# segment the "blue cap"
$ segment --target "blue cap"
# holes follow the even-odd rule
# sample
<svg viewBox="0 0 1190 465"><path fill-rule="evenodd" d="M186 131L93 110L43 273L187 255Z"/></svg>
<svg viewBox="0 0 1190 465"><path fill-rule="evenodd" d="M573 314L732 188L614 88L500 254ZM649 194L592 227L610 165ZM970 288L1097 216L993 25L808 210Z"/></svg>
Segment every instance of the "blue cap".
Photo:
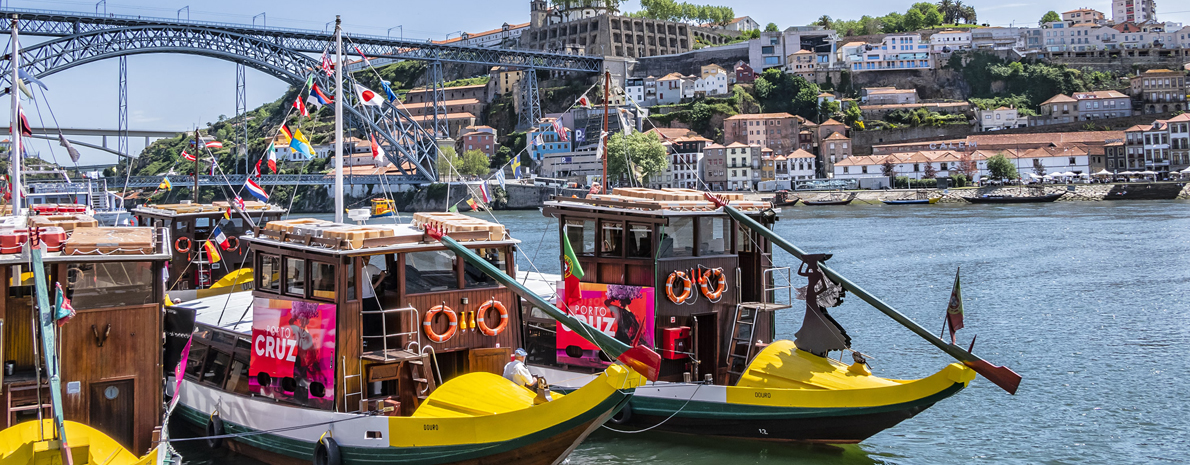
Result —
<svg viewBox="0 0 1190 465"><path fill-rule="evenodd" d="M517 356L523 357L527 357L527 353L523 348L519 348L514 351L514 355Z"/></svg>

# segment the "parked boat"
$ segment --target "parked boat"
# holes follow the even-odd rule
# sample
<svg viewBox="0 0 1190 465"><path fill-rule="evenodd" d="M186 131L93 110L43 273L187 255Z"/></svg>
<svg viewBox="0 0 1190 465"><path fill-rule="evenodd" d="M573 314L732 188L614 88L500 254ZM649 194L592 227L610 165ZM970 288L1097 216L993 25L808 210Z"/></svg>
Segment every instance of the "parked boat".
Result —
<svg viewBox="0 0 1190 465"><path fill-rule="evenodd" d="M852 351L849 336L824 310L839 303L841 280L819 263L830 256L794 254L805 259L797 273L807 278L805 320L794 341L776 340L775 314L792 306L777 302L777 293L793 295L791 268L772 265L772 245L786 246L769 228L777 219L767 202L744 202L741 196L731 196L732 213L705 199L702 192L683 189L619 189L611 195L592 195L585 199L556 197L542 211L560 222L559 240L572 244L583 275L578 315L613 316L603 330L618 337L636 338L660 348L663 360L658 382L638 388L629 405L611 420L627 431L648 429L701 435L788 441L855 443L893 426L965 388L977 373L964 364L948 364L932 376L916 380L894 380L873 375L860 356L850 366L827 356L830 351ZM555 387L578 389L604 366L597 348L575 340L547 319L525 312L526 338L534 371L556 380ZM866 301L880 302L858 288L844 287ZM956 348L966 361L975 356Z"/></svg>
<svg viewBox="0 0 1190 465"><path fill-rule="evenodd" d="M1055 194L1039 195L1010 195L994 194L990 195L986 194L978 197L964 197L964 199L971 203L994 204L1036 203L1053 202L1064 196L1064 192L1060 192Z"/></svg>
<svg viewBox="0 0 1190 465"><path fill-rule="evenodd" d="M841 192L830 195L828 199L818 200L802 200L802 204L809 206L825 206L848 205L853 201L856 196L855 192L845 196Z"/></svg>
<svg viewBox="0 0 1190 465"><path fill-rule="evenodd" d="M790 192L787 190L780 190L774 193L772 203L773 207L795 206L801 199L798 197L794 197L791 201L789 198Z"/></svg>
<svg viewBox="0 0 1190 465"><path fill-rule="evenodd" d="M64 463L61 443L54 434L44 434L54 431L55 426L52 419L40 421L29 421L15 425L0 431L0 465L51 464ZM73 465L151 465L159 463L158 453L166 453L162 447L155 447L145 456L139 457L104 433L81 423L66 421L64 425L65 434L69 441L73 461Z"/></svg>
<svg viewBox="0 0 1190 465"><path fill-rule="evenodd" d="M392 199L385 199L371 199L371 218L376 218L389 217L393 216L396 210L395 203Z"/></svg>
<svg viewBox="0 0 1190 465"><path fill-rule="evenodd" d="M892 200L887 200L881 199L882 203L890 205L905 205L928 204L933 204L937 203L940 197L934 197L936 198L922 199L914 199Z"/></svg>

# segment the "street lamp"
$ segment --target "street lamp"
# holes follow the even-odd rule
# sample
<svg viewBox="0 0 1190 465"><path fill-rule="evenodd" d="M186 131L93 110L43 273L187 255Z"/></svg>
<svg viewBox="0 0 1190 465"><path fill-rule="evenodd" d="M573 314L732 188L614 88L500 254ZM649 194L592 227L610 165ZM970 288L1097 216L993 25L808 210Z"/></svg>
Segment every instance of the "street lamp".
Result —
<svg viewBox="0 0 1190 465"><path fill-rule="evenodd" d="M267 17L265 12L263 12L259 14L252 17L253 26L255 26L255 18L260 17L262 21L261 20L261 25L266 26L267 21Z"/></svg>
<svg viewBox="0 0 1190 465"><path fill-rule="evenodd" d="M446 40L449 40L450 36L450 35L455 34L460 34L460 35L464 32L460 30L461 31L456 31L448 33L446 36Z"/></svg>
<svg viewBox="0 0 1190 465"><path fill-rule="evenodd" d="M177 10L177 19L180 20L180 13L184 10L186 11L187 15L187 21L191 20L190 19L189 12L189 7L188 5L184 7Z"/></svg>
<svg viewBox="0 0 1190 465"><path fill-rule="evenodd" d="M399 29L400 31L400 37L403 41L403 25L399 25L391 28L388 28L387 33L386 31L387 36L391 36L391 30L394 29Z"/></svg>
<svg viewBox="0 0 1190 465"><path fill-rule="evenodd" d="M95 4L95 10L97 15L99 12L99 7L102 3L103 7L103 14L107 16L106 4L106 0L101 0Z"/></svg>

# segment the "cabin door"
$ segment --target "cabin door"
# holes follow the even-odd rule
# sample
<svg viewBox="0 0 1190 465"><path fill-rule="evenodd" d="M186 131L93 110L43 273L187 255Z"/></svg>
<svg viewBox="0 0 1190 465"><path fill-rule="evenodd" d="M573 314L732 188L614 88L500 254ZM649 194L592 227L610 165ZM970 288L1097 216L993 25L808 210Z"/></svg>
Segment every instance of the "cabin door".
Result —
<svg viewBox="0 0 1190 465"><path fill-rule="evenodd" d="M693 341L692 351L699 363L695 372L695 382L705 379L706 374L716 375L718 363L720 359L718 349L719 344L718 315L714 313L692 315L693 323L692 333Z"/></svg>
<svg viewBox="0 0 1190 465"><path fill-rule="evenodd" d="M766 283L763 270L772 266L772 260L771 253L765 253L763 239L764 238L746 228L741 227L737 232L737 250L739 262L740 302L763 302L762 295Z"/></svg>
<svg viewBox="0 0 1190 465"><path fill-rule="evenodd" d="M106 434L127 448L131 448L133 444L134 422L134 396L135 380L128 379L118 381L90 383L89 416L91 426Z"/></svg>
<svg viewBox="0 0 1190 465"><path fill-rule="evenodd" d="M470 372L487 372L502 376L504 371L504 367L510 360L511 350L507 348L478 348L469 350L469 368Z"/></svg>

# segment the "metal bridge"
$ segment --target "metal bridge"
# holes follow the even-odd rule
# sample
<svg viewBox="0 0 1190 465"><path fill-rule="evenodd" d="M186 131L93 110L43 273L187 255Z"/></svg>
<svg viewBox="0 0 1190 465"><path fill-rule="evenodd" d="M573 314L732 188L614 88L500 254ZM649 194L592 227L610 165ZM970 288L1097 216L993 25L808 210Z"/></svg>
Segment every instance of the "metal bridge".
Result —
<svg viewBox="0 0 1190 465"><path fill-rule="evenodd" d="M307 174L303 175L263 175L255 181L259 186L282 186L315 185L334 186L334 176L330 174ZM31 180L28 185L29 193L75 193L79 187L87 185L88 178L71 178L70 182L62 181L51 182ZM128 188L157 188L165 176L138 176L124 177L116 176L101 178L98 182L106 181L108 186L124 186L126 178ZM356 185L397 184L405 181L401 175L350 175L344 174L344 185ZM246 183L247 174L221 176L199 175L199 187L219 187L230 186L237 190ZM174 188L192 188L195 178L191 175L170 175L169 178Z"/></svg>
<svg viewBox="0 0 1190 465"><path fill-rule="evenodd" d="M20 34L53 37L49 40L22 48L22 68L40 78L85 64L111 58L120 59L120 152L127 152L127 55L156 53L184 53L221 59L237 63L237 96L244 91L243 67L251 67L296 86L301 85L308 75L319 68L319 61L309 55L323 53L334 37L328 32L222 23L25 9L0 8L0 16L17 17ZM551 53L439 44L376 36L343 34L371 58L428 61L433 83L434 111L428 130L390 102L381 108L345 106L347 120L345 126L376 134L390 159L401 173L392 183L424 183L436 180L437 138L445 133L446 124L441 72L442 62L523 68L534 77L536 69L565 71L596 72L601 70L603 58ZM522 79L532 87L524 116L530 118L539 113L536 79ZM0 89L11 88L11 60L0 63ZM323 73L315 73L320 86L328 90L333 87ZM237 110L241 117L247 110L245 105Z"/></svg>

